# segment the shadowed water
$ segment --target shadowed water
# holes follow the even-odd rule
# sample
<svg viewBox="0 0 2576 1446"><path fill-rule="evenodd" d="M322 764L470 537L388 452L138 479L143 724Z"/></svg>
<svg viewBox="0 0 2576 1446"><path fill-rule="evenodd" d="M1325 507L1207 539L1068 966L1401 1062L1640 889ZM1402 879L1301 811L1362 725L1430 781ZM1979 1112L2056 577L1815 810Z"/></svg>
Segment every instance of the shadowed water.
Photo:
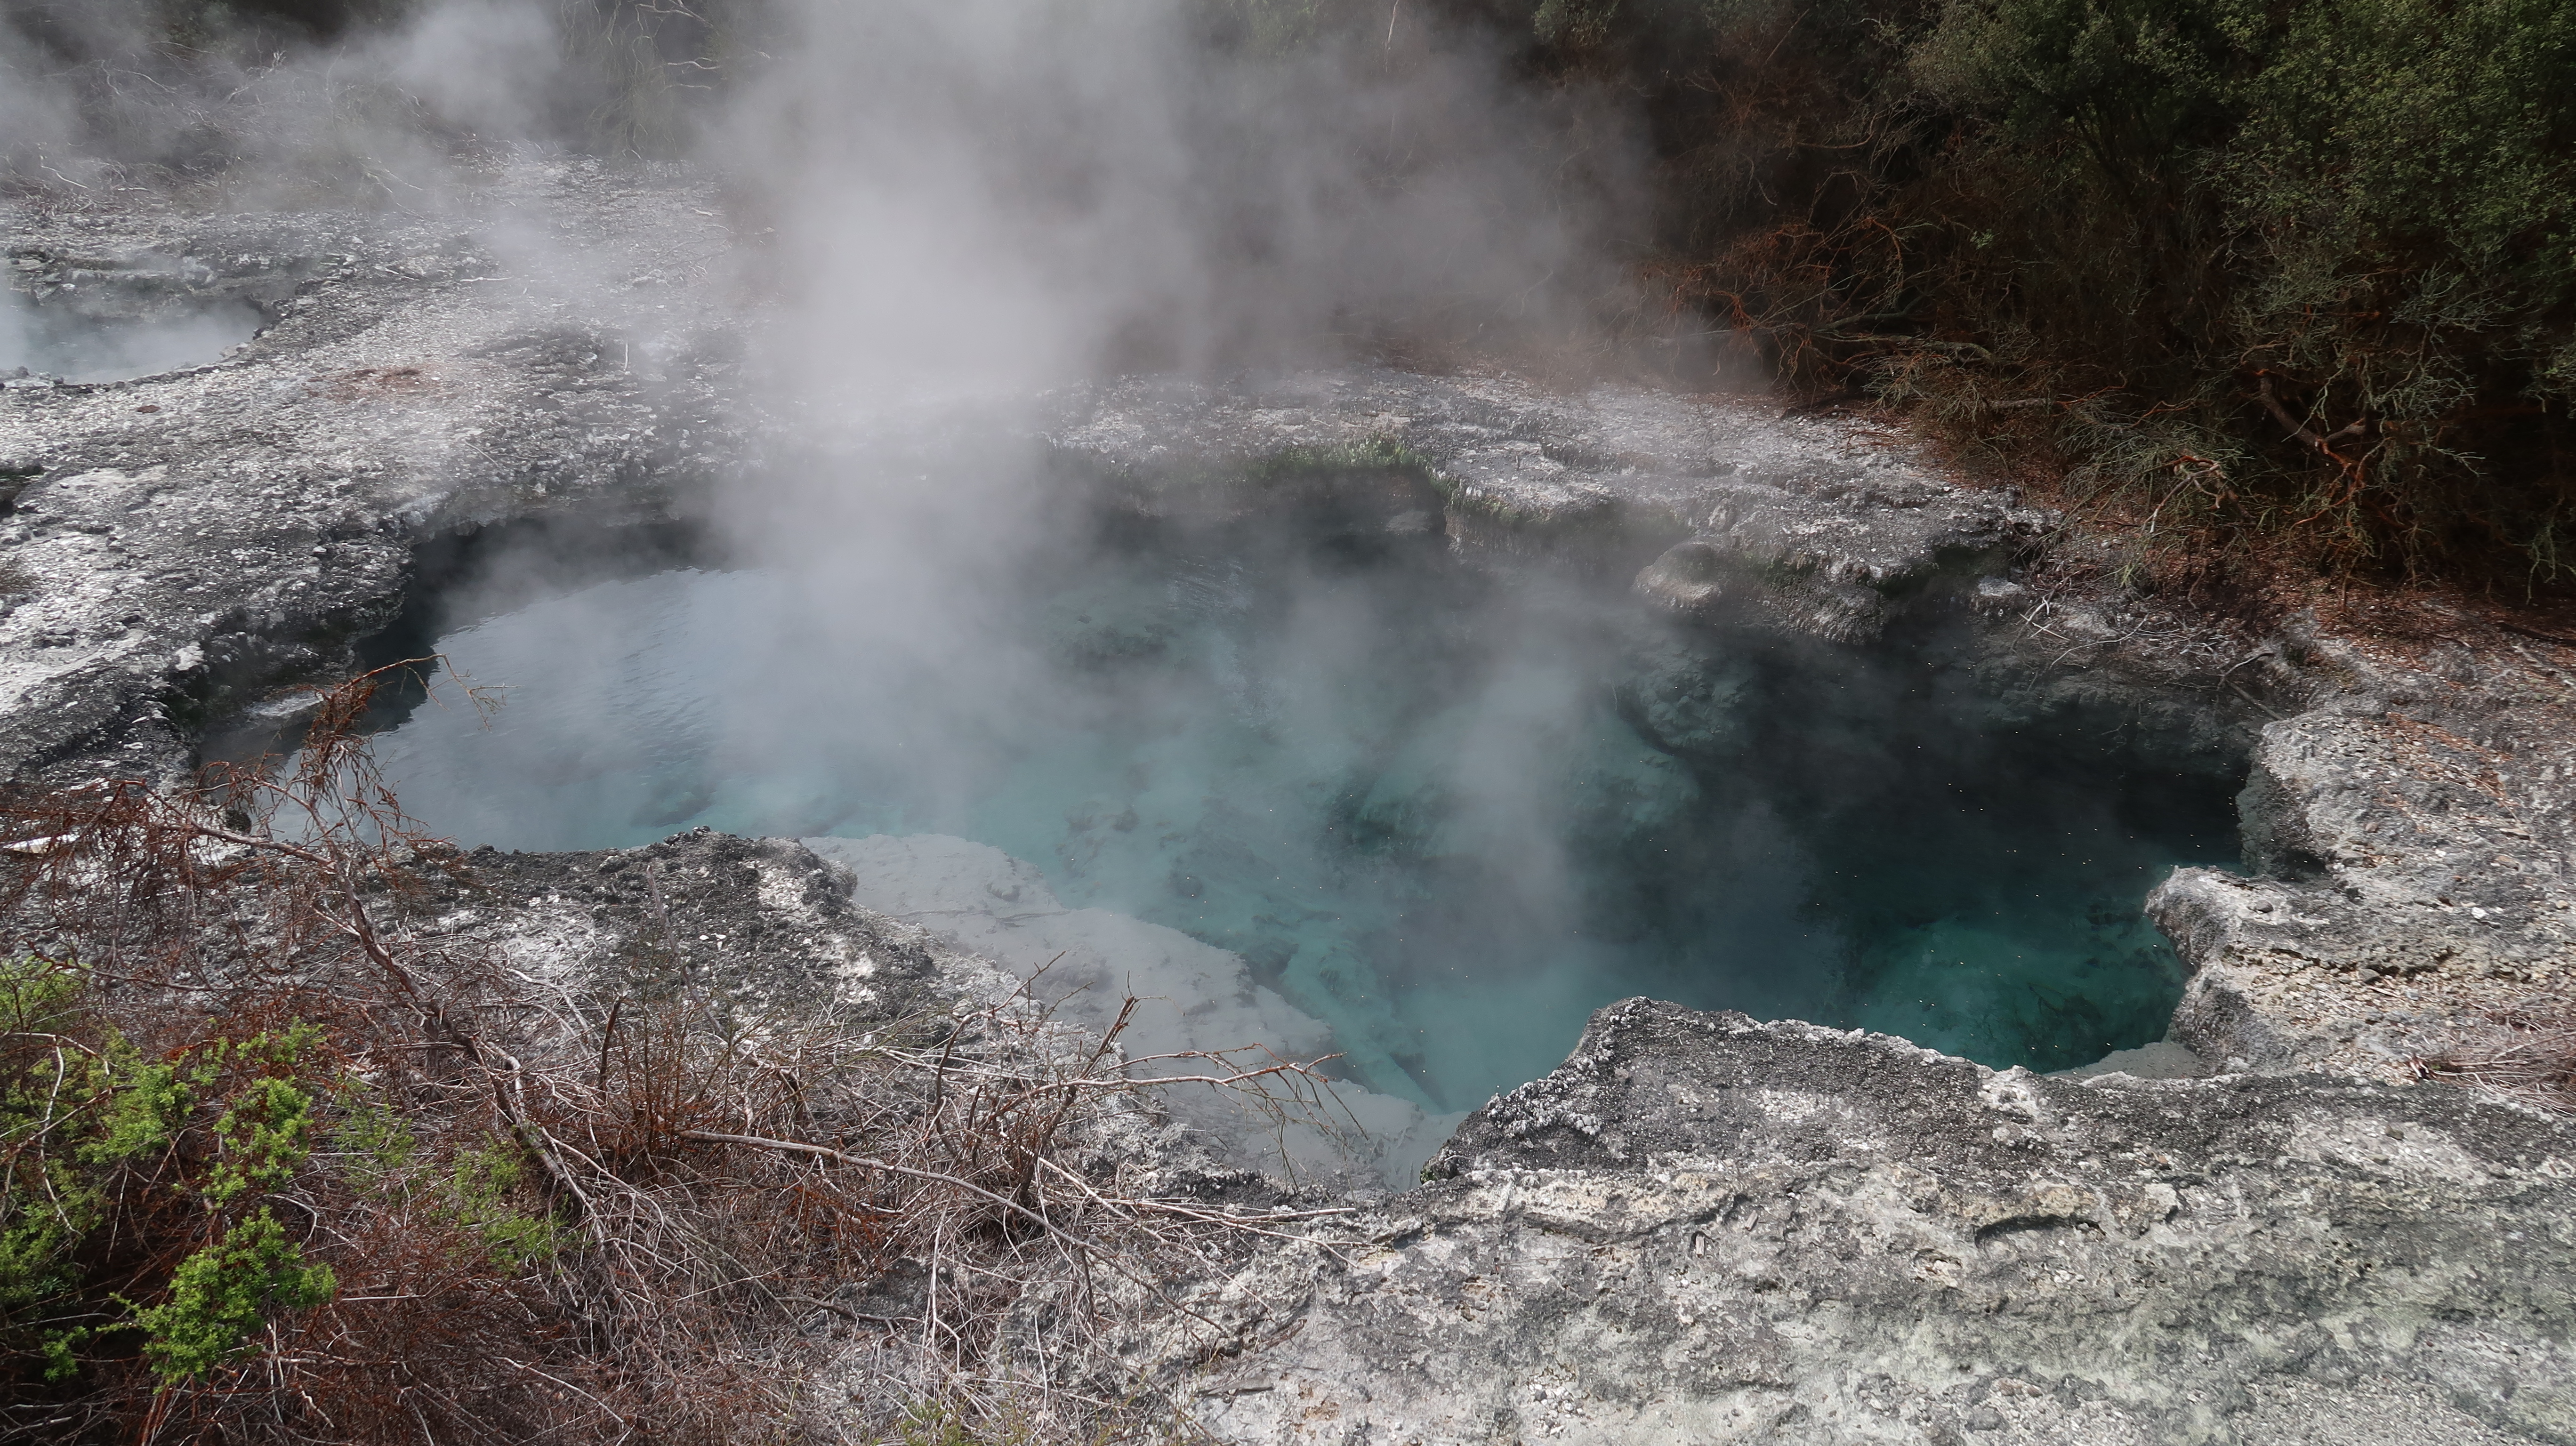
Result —
<svg viewBox="0 0 2576 1446"><path fill-rule="evenodd" d="M698 824L749 835L961 834L1038 865L1066 903L1129 912L1241 953L1258 978L1331 1025L1357 1079L1437 1111L1469 1107L1561 1061L1592 1007L1631 994L1893 1032L1989 1063L2060 1069L2160 1037L2181 981L2170 949L2139 914L2141 899L2173 864L2233 858L2232 783L2215 767L2149 763L2111 719L2014 720L1934 647L1858 650L1685 626L1645 611L1620 589L1486 574L1423 536L1317 546L1133 541L995 589L936 630L865 612L883 599L835 571L675 571L596 584L443 630L436 647L475 682L509 689L488 729L462 706L418 708L379 745L386 771L414 812L459 841L539 850L634 845Z"/></svg>

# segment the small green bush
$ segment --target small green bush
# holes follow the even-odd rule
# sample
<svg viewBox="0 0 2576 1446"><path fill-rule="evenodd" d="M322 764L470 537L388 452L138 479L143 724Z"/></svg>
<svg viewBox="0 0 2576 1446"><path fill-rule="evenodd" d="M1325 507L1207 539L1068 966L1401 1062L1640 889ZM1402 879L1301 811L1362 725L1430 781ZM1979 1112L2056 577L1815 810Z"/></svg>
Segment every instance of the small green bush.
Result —
<svg viewBox="0 0 2576 1446"><path fill-rule="evenodd" d="M274 1309L311 1308L332 1298L337 1281L329 1266L304 1263L300 1247L289 1241L269 1208L264 1205L225 1230L216 1241L189 1255L171 1276L166 1303L134 1311L134 1322L149 1333L144 1351L156 1374L172 1381L204 1376L230 1361Z"/></svg>
<svg viewBox="0 0 2576 1446"><path fill-rule="evenodd" d="M152 1060L83 1009L88 980L78 967L27 955L0 969L0 1027L15 1044L0 1080L0 1325L0 1366L16 1355L49 1381L76 1375L86 1355L126 1330L141 1331L145 1357L165 1380L199 1376L224 1363L273 1311L317 1306L334 1293L333 1271L307 1263L264 1201L293 1182L306 1163L322 1085L314 1081L322 1034L301 1022L232 1038L218 1032L164 1059ZM153 1266L159 1245L198 1241L159 1279Z"/></svg>

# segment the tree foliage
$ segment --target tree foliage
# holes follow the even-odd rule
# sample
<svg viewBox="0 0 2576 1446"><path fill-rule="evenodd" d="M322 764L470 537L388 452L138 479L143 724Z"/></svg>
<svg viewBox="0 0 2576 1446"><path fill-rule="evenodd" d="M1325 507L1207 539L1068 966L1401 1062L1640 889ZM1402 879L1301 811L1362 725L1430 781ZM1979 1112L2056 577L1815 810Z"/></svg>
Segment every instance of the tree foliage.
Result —
<svg viewBox="0 0 2576 1446"><path fill-rule="evenodd" d="M2324 562L2562 583L2576 579L2576 473L2567 411L2576 398L2576 0L1613 0L1499 0L1467 7L1522 31L1534 70L1630 90L1651 116L1662 172L1660 245L1677 292L1763 339L1793 385L1816 393L1851 387L1919 410L1974 442L2071 466L2078 488L2208 540L2295 537Z"/></svg>

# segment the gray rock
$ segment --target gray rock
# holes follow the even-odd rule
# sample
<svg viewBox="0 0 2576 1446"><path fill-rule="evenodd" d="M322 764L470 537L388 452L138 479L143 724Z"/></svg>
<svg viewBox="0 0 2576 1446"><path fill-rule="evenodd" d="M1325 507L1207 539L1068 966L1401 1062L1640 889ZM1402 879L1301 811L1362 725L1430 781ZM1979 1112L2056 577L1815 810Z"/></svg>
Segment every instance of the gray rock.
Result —
<svg viewBox="0 0 2576 1446"><path fill-rule="evenodd" d="M1172 1329L1159 1359L1192 1421L1218 1441L1942 1442L1966 1431L2048 1443L2565 1441L2575 1435L2576 1130L2450 1091L2274 1076L2151 1083L2117 1075L2085 1083L1988 1070L1893 1040L1631 1000L1602 1010L1566 1066L1472 1115L1430 1167L1431 1182L1366 1214L1340 1247L1280 1247L1191 1297L1234 1328L1234 1342L1200 1368Z"/></svg>
<svg viewBox="0 0 2576 1446"><path fill-rule="evenodd" d="M757 1018L773 1010L807 1010L829 1003L845 1017L866 1024L888 1023L941 1010L958 997L978 1002L1007 993L1013 983L988 964L959 955L919 929L852 904L848 873L792 841L746 839L699 829L636 848L572 853L514 853L480 848L464 858L469 885L436 898L441 935L484 948L520 973L614 998L686 987L703 992L715 1007Z"/></svg>
<svg viewBox="0 0 2576 1446"><path fill-rule="evenodd" d="M135 313L214 301L259 307L266 324L255 340L214 363L123 381L12 389L1 396L0 565L27 582L27 598L0 617L0 770L176 767L196 730L280 685L346 673L352 640L379 629L400 610L418 544L501 522L554 518L605 531L673 516L680 491L753 450L712 401L724 371L703 339L728 323L706 287L675 308L623 298L579 277L505 266L455 223L399 215L328 213L198 218L154 208L48 211L29 201L8 210L9 250L44 267L14 274L75 276L98 308ZM579 225L601 251L708 255L724 237L692 182L626 190L535 164L499 183L475 224L507 229L518 209L540 205ZM530 287L558 289L553 304L521 299Z"/></svg>
<svg viewBox="0 0 2576 1446"><path fill-rule="evenodd" d="M2115 1051L2092 1064L2073 1069L2054 1072L2051 1077L2065 1079L2085 1079L2114 1074L2125 1075L2135 1079L2158 1080L2202 1078L2211 1073L2207 1063L2185 1046L2171 1041L2158 1041L2132 1049Z"/></svg>
<svg viewBox="0 0 2576 1446"><path fill-rule="evenodd" d="M2258 1069L2334 1068L2399 1078L2410 1056L2439 1055L2461 1044L2461 1028L2528 1004L2565 1000L2576 980L2576 684L2544 647L2503 647L2487 674L2465 685L2405 659L2316 644L2293 632L2274 645L2303 672L2321 675L2318 706L2264 726L2240 806L2251 878L2203 868L2179 871L2150 897L2148 910L2194 971L2172 1035L2207 1059ZM2415 1022L2376 1035L2342 1023L2362 1013L2404 1014Z"/></svg>
<svg viewBox="0 0 2576 1446"><path fill-rule="evenodd" d="M1729 615L1841 640L1873 638L1914 598L1971 588L1974 578L2051 525L2048 515L1948 481L1905 439L1844 421L1786 418L1756 400L1704 400L1611 385L1565 396L1501 375L1424 376L1380 367L1251 379L1225 388L1155 379L1063 392L1050 439L1061 451L1123 476L1200 475L1285 454L1398 460L1427 469L1446 499L1446 532L1460 548L1509 556L1545 556L1636 571L1640 591L1693 616Z"/></svg>

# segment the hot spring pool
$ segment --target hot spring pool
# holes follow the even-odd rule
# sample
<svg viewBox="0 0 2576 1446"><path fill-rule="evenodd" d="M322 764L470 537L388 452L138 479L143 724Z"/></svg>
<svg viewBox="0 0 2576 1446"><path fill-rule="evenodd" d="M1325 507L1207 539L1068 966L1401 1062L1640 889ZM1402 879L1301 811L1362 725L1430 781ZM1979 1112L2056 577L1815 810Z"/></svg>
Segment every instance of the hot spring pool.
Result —
<svg viewBox="0 0 2576 1446"><path fill-rule="evenodd" d="M1256 978L1331 1025L1358 1081L1436 1112L1468 1108L1559 1063L1593 1007L1629 994L1891 1032L1990 1064L2062 1069L2161 1037L2182 980L2170 948L2139 913L2143 896L2173 865L2234 859L2233 780L2217 765L2145 761L2111 720L2013 721L1938 644L1852 649L1684 624L1653 613L1617 586L1500 575L1456 560L1435 535L1305 544L1250 534L1207 544L1147 535L937 586L876 575L887 562L666 572L599 582L492 613L432 616L425 630L456 671L508 693L488 728L459 703L412 708L378 745L385 771L413 812L455 840L529 850L634 846L698 824L747 835L959 834L1039 866L1062 901L1138 915L1243 955Z"/></svg>
<svg viewBox="0 0 2576 1446"><path fill-rule="evenodd" d="M252 340L267 319L256 308L243 301L209 301L201 304L166 306L146 316L101 316L61 304L40 307L11 292L0 293L0 373L34 373L80 383L120 381L221 361L231 347Z"/></svg>

